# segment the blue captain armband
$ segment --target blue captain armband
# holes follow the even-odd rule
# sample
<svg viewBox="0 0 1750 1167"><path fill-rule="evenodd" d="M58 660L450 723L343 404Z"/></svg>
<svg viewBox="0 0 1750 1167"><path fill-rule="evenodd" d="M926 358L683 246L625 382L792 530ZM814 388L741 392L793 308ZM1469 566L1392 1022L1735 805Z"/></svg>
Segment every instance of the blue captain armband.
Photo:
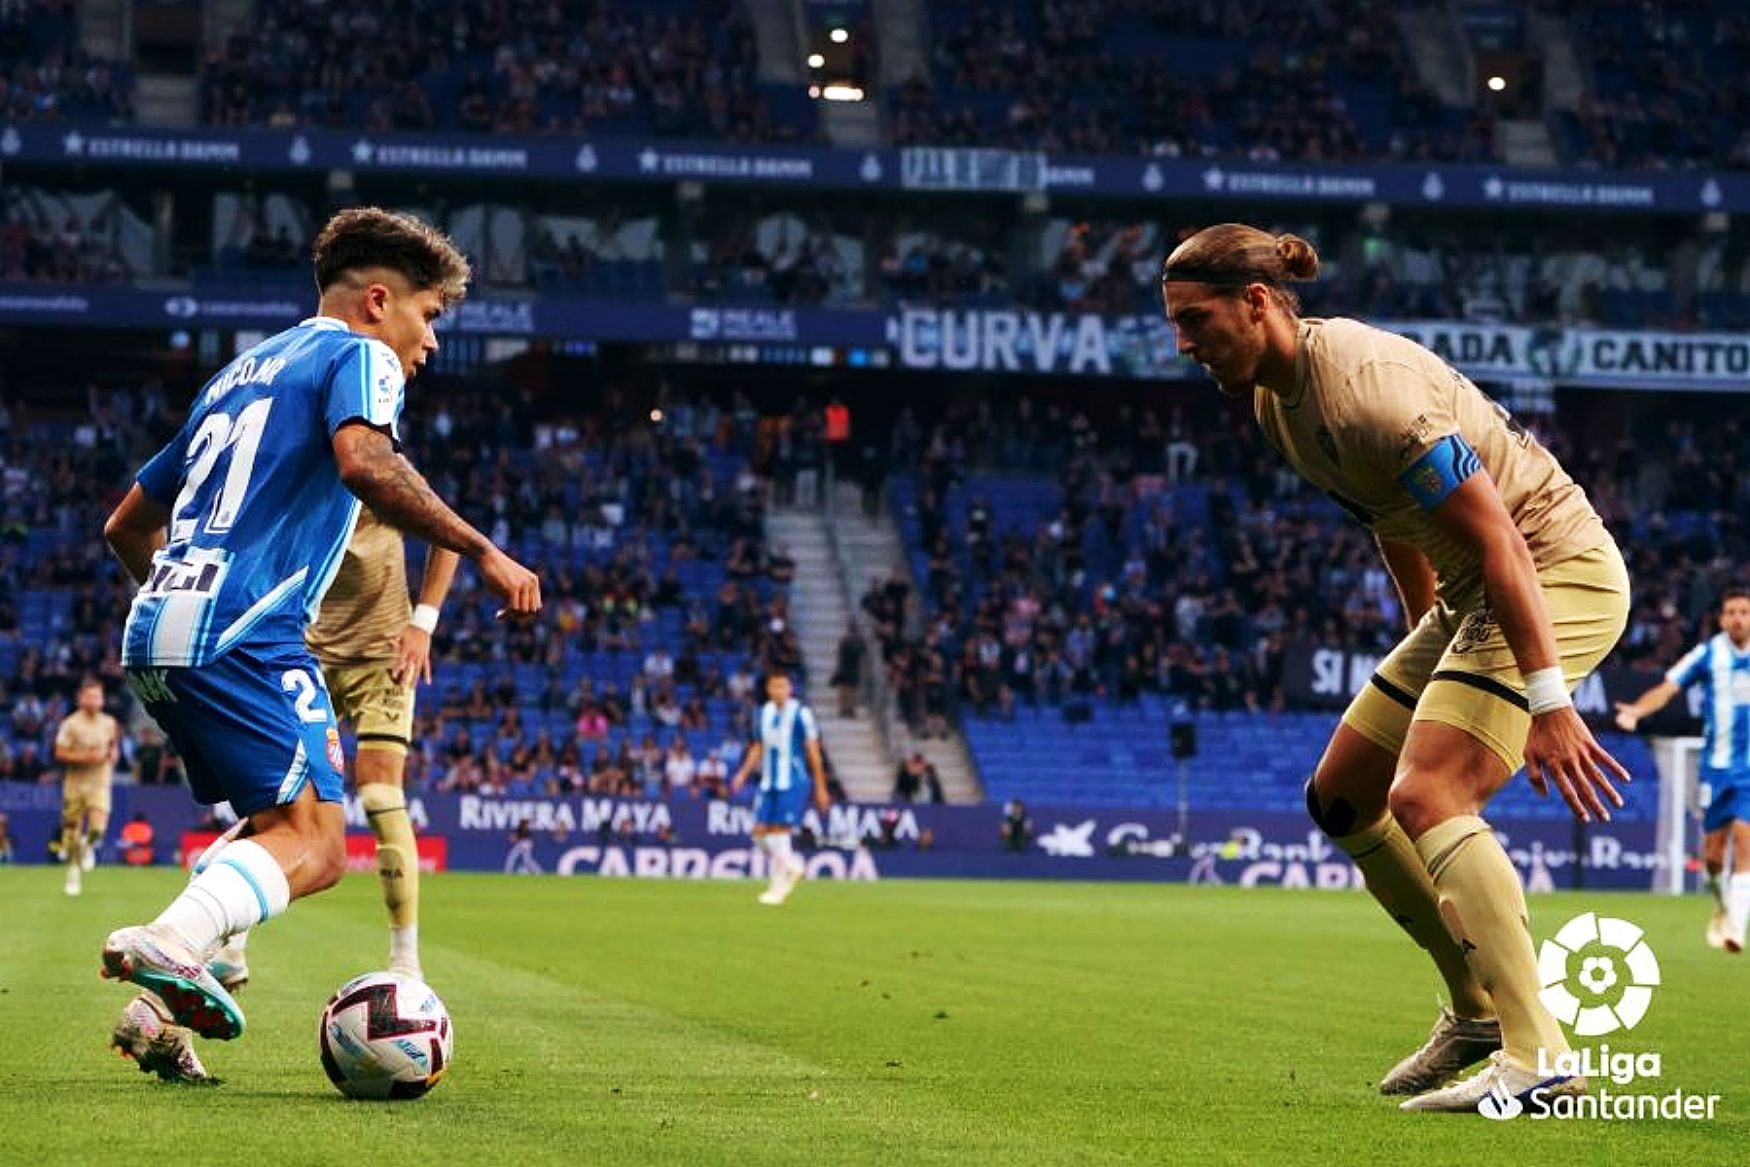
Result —
<svg viewBox="0 0 1750 1167"><path fill-rule="evenodd" d="M1398 481L1425 512L1433 510L1465 481L1482 468L1480 458L1459 434L1451 434L1441 439L1398 477Z"/></svg>

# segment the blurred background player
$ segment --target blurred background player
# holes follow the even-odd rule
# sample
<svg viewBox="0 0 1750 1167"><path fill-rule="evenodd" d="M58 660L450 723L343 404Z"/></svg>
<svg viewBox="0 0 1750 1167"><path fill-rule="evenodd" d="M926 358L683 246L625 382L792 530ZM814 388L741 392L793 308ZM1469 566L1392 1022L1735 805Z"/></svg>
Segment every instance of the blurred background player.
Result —
<svg viewBox="0 0 1750 1167"><path fill-rule="evenodd" d="M1487 1093L1578 1092L1584 1080L1540 1075L1535 1068L1569 1049L1561 1029L1538 999L1539 980L1520 877L1480 812L1523 762L1540 793L1553 783L1579 820L1604 819L1622 802L1604 771L1628 777L1575 713L1569 691L1607 655L1627 623L1629 579L1619 551L1583 492L1535 439L1464 377L1415 342L1348 319L1301 319L1289 282L1315 276L1318 256L1305 240L1226 223L1200 231L1170 253L1163 268L1164 302L1181 351L1205 366L1225 394L1250 396L1262 433L1296 470L1370 528L1401 594L1412 628L1350 705L1306 790L1310 815L1362 869L1372 895L1434 958L1453 996L1427 1043L1381 1081L1388 1095L1429 1091L1403 1103L1407 1110L1472 1111ZM1468 1080L1430 1091L1487 1053L1490 1065Z"/></svg>
<svg viewBox="0 0 1750 1167"><path fill-rule="evenodd" d="M102 946L103 974L147 989L126 1007L115 1034L117 1046L160 1076L205 1079L183 1029L225 1040L243 1033L244 1014L204 962L223 940L285 911L291 900L328 889L344 872L343 758L332 706L303 636L350 542L362 500L386 521L470 558L513 617L531 617L540 607L539 580L446 506L399 452L398 424L406 382L438 348L432 324L465 290L469 265L445 236L411 217L363 207L334 214L314 243L318 314L246 351L206 384L176 437L147 463L105 526L105 539L139 586L125 626L122 662L135 692L182 756L192 792L203 805L228 800L244 822L236 837L222 839L181 894L150 924L117 929Z"/></svg>
<svg viewBox="0 0 1750 1167"><path fill-rule="evenodd" d="M1706 934L1710 946L1741 954L1750 922L1750 588L1735 587L1725 592L1719 612L1719 632L1687 653L1659 683L1632 702L1618 704L1615 720L1620 729L1633 732L1642 719L1660 710L1687 687L1699 684L1703 694L1704 739L1699 777L1713 792L1703 820L1704 859L1714 906ZM1721 877L1729 834L1732 850L1732 873L1722 895Z"/></svg>
<svg viewBox="0 0 1750 1167"><path fill-rule="evenodd" d="M119 727L116 719L104 711L104 690L101 682L90 677L81 684L77 694L77 708L61 722L54 740L54 758L63 768L61 850L67 869L64 892L71 897L82 893L82 872L91 870L110 817L113 768L119 752Z"/></svg>
<svg viewBox="0 0 1750 1167"><path fill-rule="evenodd" d="M779 671L769 675L765 684L766 702L758 709L757 735L731 782L731 795L737 795L757 768L760 775L752 836L754 847L766 855L770 871L770 886L759 898L761 904L781 905L804 875L805 863L792 849L792 830L799 824L811 801L823 813L831 805L817 724L812 710L795 698L790 676Z"/></svg>

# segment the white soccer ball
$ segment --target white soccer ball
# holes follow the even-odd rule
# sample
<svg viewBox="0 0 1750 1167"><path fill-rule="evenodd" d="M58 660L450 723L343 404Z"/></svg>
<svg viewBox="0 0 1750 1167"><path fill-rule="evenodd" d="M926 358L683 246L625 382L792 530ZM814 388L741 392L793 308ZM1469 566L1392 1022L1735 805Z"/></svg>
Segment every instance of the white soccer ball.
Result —
<svg viewBox="0 0 1750 1167"><path fill-rule="evenodd" d="M322 1066L335 1086L348 1097L362 1099L411 1099L423 1096L442 1078L452 1062L453 1029L446 1007L429 986L414 978L390 972L373 972L356 977L339 988L323 1008L319 1022L319 1044Z"/></svg>

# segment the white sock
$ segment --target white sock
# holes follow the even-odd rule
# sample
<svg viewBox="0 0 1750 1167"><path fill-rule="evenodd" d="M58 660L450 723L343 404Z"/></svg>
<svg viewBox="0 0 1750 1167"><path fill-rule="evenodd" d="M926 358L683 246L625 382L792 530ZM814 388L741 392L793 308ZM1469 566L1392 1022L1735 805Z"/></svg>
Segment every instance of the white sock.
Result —
<svg viewBox="0 0 1750 1167"><path fill-rule="evenodd" d="M401 963L418 967L419 963L418 950L418 925L414 924L401 928L390 927L390 965Z"/></svg>
<svg viewBox="0 0 1750 1167"><path fill-rule="evenodd" d="M291 901L288 881L271 853L251 839L232 841L209 867L197 876L153 924L168 928L196 953L208 953L225 937L245 930L283 912Z"/></svg>
<svg viewBox="0 0 1750 1167"><path fill-rule="evenodd" d="M1742 944L1746 935L1746 928L1750 921L1750 872L1733 873L1727 882L1726 899L1728 922L1728 933Z"/></svg>
<svg viewBox="0 0 1750 1167"><path fill-rule="evenodd" d="M775 887L779 880L787 876L792 852L791 839L788 832L767 833L762 836L769 860L771 882Z"/></svg>

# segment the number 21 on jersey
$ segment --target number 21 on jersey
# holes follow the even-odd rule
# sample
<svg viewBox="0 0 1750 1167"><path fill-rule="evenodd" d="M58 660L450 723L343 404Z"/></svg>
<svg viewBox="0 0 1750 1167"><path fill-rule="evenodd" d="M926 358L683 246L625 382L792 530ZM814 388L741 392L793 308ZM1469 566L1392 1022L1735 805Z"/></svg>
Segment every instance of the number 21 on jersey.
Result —
<svg viewBox="0 0 1750 1167"><path fill-rule="evenodd" d="M209 533L222 533L231 529L244 502L273 399L264 397L249 404L234 419L220 412L207 416L189 443L187 476L174 504L169 540L172 544L186 542L202 529ZM227 462L220 491L202 508L202 491L222 460ZM204 515L191 513L204 508Z"/></svg>

